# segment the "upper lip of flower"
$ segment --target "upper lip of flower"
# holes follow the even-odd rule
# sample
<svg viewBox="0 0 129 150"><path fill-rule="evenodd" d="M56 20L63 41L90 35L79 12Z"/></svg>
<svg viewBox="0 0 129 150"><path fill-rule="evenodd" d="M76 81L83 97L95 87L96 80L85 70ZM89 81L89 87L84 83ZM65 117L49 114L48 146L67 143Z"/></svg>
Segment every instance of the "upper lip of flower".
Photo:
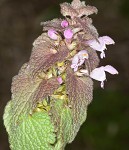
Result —
<svg viewBox="0 0 129 150"><path fill-rule="evenodd" d="M49 29L48 31L48 35L51 39L56 40L58 39L57 33L58 34L54 29Z"/></svg>
<svg viewBox="0 0 129 150"><path fill-rule="evenodd" d="M64 33L64 37L67 39L71 39L73 36L73 31L69 28L67 29L65 29Z"/></svg>
<svg viewBox="0 0 129 150"><path fill-rule="evenodd" d="M64 28L68 27L69 24L67 20L64 20L61 22L61 26Z"/></svg>

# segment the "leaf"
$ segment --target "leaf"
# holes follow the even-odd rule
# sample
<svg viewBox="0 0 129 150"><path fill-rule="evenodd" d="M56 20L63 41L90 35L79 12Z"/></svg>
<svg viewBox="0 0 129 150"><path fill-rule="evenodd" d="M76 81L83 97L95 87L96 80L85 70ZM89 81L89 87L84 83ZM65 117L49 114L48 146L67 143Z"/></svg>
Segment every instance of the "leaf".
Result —
<svg viewBox="0 0 129 150"><path fill-rule="evenodd" d="M78 16L78 12L73 8L72 8L70 4L65 2L65 3L60 4L61 10L61 14L66 17L69 16L72 18L75 18L73 17Z"/></svg>
<svg viewBox="0 0 129 150"><path fill-rule="evenodd" d="M73 140L76 135L82 123L85 121L87 112L87 106L91 103L93 96L93 84L92 80L88 77L79 77L75 76L71 68L67 68L66 75L67 73L66 80L66 87L69 99L69 105L70 105L72 109L73 121L74 126L73 127Z"/></svg>
<svg viewBox="0 0 129 150"><path fill-rule="evenodd" d="M93 84L92 80L88 77L77 77L76 74L75 76L73 71L69 66L66 71L66 76L67 74L66 81L67 91L68 93L70 104L74 106L79 106L79 108L82 103L84 104L83 107L84 107L91 103L92 99Z"/></svg>
<svg viewBox="0 0 129 150"><path fill-rule="evenodd" d="M73 0L71 4L71 5L74 9L78 9L84 6L85 6L85 2L81 2L80 0Z"/></svg>
<svg viewBox="0 0 129 150"><path fill-rule="evenodd" d="M96 7L92 6L86 6L84 1L82 2L79 0L73 0L73 2L71 4L67 3L66 2L60 5L61 7L61 12L63 16L71 16L71 18L77 17L81 17L85 15L86 16L88 16L94 13L97 13L98 11Z"/></svg>
<svg viewBox="0 0 129 150"><path fill-rule="evenodd" d="M34 48L35 47L41 44L42 43L49 43L49 45L53 45L53 41L48 37L47 33L42 33L33 43ZM31 49L34 50L34 49L35 48Z"/></svg>
<svg viewBox="0 0 129 150"><path fill-rule="evenodd" d="M52 19L54 20L43 22L41 22L41 24L43 27L43 31L48 31L49 29L53 29L57 31L60 31L60 33L63 29L61 25L62 19Z"/></svg>
<svg viewBox="0 0 129 150"><path fill-rule="evenodd" d="M55 102L52 102L53 107L52 107L51 111L52 115L52 119L56 128L57 128L57 143L55 145L55 150L63 150L67 143L69 143L71 140L71 136L73 133L73 124L71 110L67 105L65 100L56 99Z"/></svg>
<svg viewBox="0 0 129 150"><path fill-rule="evenodd" d="M64 61L67 56L69 51L65 45L60 46L57 48L57 52L55 53L53 53L53 50L56 51L56 49L54 45L54 43L52 46L50 42L45 42L43 43L42 43L33 48L33 49L30 59L29 63L30 67L30 70L33 74L34 76L37 72L41 71L45 71L51 67L53 65L58 62Z"/></svg>
<svg viewBox="0 0 129 150"><path fill-rule="evenodd" d="M32 113L33 110L38 102L50 95L58 88L60 84L58 82L56 77L50 78L51 79L46 79L34 78L34 79L29 75L30 73L28 68L28 64L25 64L21 69L18 75L13 78L12 87L12 109L10 110L10 114L12 117L12 123L14 126L18 124L19 120L21 115L25 115L31 113Z"/></svg>
<svg viewBox="0 0 129 150"><path fill-rule="evenodd" d="M98 11L96 7L87 5L88 6L82 6L79 10L78 8L79 17L82 17L84 15L88 16L95 13L96 15Z"/></svg>
<svg viewBox="0 0 129 150"><path fill-rule="evenodd" d="M12 100L10 100L7 104L5 108L5 109L3 117L4 124L9 135L11 132L11 127L10 129L12 122L12 115L11 117L10 112L12 108Z"/></svg>
<svg viewBox="0 0 129 150"><path fill-rule="evenodd" d="M57 88L58 90L59 84L60 86L59 82L58 82L56 77L52 77L54 78L50 78L49 80L43 80L40 84L36 92L34 97L36 97L33 99L38 101L38 102L42 100L44 98L51 95L52 93L53 95L53 93ZM35 103L35 101L32 102Z"/></svg>
<svg viewBox="0 0 129 150"><path fill-rule="evenodd" d="M89 56L88 60L85 61L86 69L90 70L88 71L90 72L98 66L100 61L96 52L96 51L91 48L88 47L87 50Z"/></svg>
<svg viewBox="0 0 129 150"><path fill-rule="evenodd" d="M10 146L11 150L42 150L53 150L54 148L54 144L56 140L56 137L53 124L52 125L51 120L48 114L44 112L37 112L32 115L33 116L29 115L25 118L24 117L22 123L18 125L15 131L11 136L10 141Z"/></svg>
<svg viewBox="0 0 129 150"><path fill-rule="evenodd" d="M77 23L76 27L77 26L81 28L82 28L85 33L85 38L88 40L95 38L97 39L98 37L98 33L96 29L92 24L90 19L86 17L82 18L84 19L76 17L74 19Z"/></svg>

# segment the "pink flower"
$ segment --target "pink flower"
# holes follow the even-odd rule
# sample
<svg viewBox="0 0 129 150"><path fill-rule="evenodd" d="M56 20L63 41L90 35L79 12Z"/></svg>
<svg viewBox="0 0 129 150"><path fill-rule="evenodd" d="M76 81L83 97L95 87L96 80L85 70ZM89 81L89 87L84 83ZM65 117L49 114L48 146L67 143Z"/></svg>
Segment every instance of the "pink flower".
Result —
<svg viewBox="0 0 129 150"><path fill-rule="evenodd" d="M64 83L63 82L62 78L60 77L58 77L57 80L59 83L60 84Z"/></svg>
<svg viewBox="0 0 129 150"><path fill-rule="evenodd" d="M50 29L49 31L48 29L48 35L51 39L56 40L58 39L57 33L54 29Z"/></svg>
<svg viewBox="0 0 129 150"><path fill-rule="evenodd" d="M69 40L70 39L73 37L73 31L70 29L66 29L64 32L64 37Z"/></svg>
<svg viewBox="0 0 129 150"><path fill-rule="evenodd" d="M104 82L106 79L106 75L105 71L113 75L116 74L118 74L118 72L115 68L110 65L108 65L104 66L106 67L102 66L98 68L96 68L90 73L90 77L101 82L101 88L104 88Z"/></svg>
<svg viewBox="0 0 129 150"><path fill-rule="evenodd" d="M105 57L105 53L104 50L106 49L106 45L114 44L116 43L112 40L114 39L112 39L108 36L101 36L103 37L99 37L98 40L99 41L94 40L90 40L86 42L89 46L95 50L100 51L101 52L100 57L103 58Z"/></svg>
<svg viewBox="0 0 129 150"><path fill-rule="evenodd" d="M61 22L61 26L64 28L68 27L69 24L68 23L66 20L64 20Z"/></svg>
<svg viewBox="0 0 129 150"><path fill-rule="evenodd" d="M82 50L79 52L73 57L72 62L71 68L75 69L74 70L75 73L78 69L78 66L80 66L84 63L85 59L88 59L88 54L86 50Z"/></svg>

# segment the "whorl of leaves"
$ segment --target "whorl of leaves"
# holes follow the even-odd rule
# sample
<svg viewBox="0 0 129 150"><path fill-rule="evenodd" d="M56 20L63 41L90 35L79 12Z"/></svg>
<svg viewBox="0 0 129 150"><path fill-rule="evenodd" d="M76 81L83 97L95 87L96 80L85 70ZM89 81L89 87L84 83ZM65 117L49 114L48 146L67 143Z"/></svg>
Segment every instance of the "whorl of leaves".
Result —
<svg viewBox="0 0 129 150"><path fill-rule="evenodd" d="M60 5L61 7L61 12L63 16L70 16L72 18L77 17L88 16L94 13L96 13L99 11L95 8L97 7L90 6L86 6L84 1L82 2L79 0L73 0L73 2L71 4L67 3L66 2Z"/></svg>

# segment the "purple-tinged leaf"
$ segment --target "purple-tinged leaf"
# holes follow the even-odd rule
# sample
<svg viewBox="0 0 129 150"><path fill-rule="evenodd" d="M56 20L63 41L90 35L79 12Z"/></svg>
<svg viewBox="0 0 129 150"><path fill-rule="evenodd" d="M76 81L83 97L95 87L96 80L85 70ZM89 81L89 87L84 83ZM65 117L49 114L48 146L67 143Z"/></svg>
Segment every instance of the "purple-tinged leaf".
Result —
<svg viewBox="0 0 129 150"><path fill-rule="evenodd" d="M85 15L86 16L88 16L94 13L97 13L98 11L96 7L90 6L86 6L84 1L82 2L79 0L72 0L74 1L70 4L65 2L66 3L61 4L61 12L63 16L71 16L71 18L77 17L81 17Z"/></svg>
<svg viewBox="0 0 129 150"><path fill-rule="evenodd" d="M70 16L71 18L75 18L73 17L78 16L78 12L73 8L72 7L70 4L65 2L65 3L60 4L61 8L61 14L66 17L66 16Z"/></svg>
<svg viewBox="0 0 129 150"><path fill-rule="evenodd" d="M80 19L82 18L75 17L75 21L77 22L77 26L81 28L83 28L81 29L85 32L84 35L86 39L94 39L92 38L97 39L98 37L98 33L96 29L92 24L90 19L85 17L86 18Z"/></svg>
<svg viewBox="0 0 129 150"><path fill-rule="evenodd" d="M43 22L41 22L41 24L43 27L43 31L46 31L50 29L53 29L57 31L62 31L63 29L62 25L61 27L61 22L64 20L60 19L52 19L54 20Z"/></svg>
<svg viewBox="0 0 129 150"><path fill-rule="evenodd" d="M88 104L90 104L92 100L93 88L93 84L92 80L88 77L78 77L74 75L74 73L70 67L68 67L66 71L66 88L69 100L69 104L72 108L72 109L74 120L76 123L81 119L80 116L84 113L87 108Z"/></svg>
<svg viewBox="0 0 129 150"><path fill-rule="evenodd" d="M41 71L45 71L51 67L53 65L58 62L64 61L67 56L69 52L69 51L65 45L62 45L57 48L54 45L54 43L52 46L50 42L45 42L38 45L39 46L34 47L31 55L29 63L30 67L30 70L33 74L34 75L39 72Z"/></svg>
<svg viewBox="0 0 129 150"><path fill-rule="evenodd" d="M87 61L85 61L85 64L87 68L89 71L90 72L98 66L100 61L96 52L96 51L91 48L87 48L87 50L89 57Z"/></svg>
<svg viewBox="0 0 129 150"><path fill-rule="evenodd" d="M60 85L56 77L51 78L47 80L48 79L33 78L30 76L30 72L28 68L28 64L25 64L20 71L18 75L13 78L12 87L12 107L11 112L13 119L14 122L12 123L16 124L19 121L21 113L23 115L28 115L30 112L31 114L33 110L36 106L38 102L39 102L48 96L49 96L54 93L54 92Z"/></svg>

